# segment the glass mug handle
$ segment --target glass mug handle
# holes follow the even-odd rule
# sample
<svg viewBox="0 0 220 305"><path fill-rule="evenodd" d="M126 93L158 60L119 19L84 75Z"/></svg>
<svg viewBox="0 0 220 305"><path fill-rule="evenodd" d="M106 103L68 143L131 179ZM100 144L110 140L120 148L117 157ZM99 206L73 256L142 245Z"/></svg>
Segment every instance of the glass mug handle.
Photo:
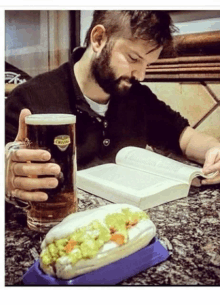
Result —
<svg viewBox="0 0 220 305"><path fill-rule="evenodd" d="M13 142L9 142L5 147L5 200L10 203L14 204L16 207L24 209L28 209L30 205L28 201L24 201L13 196L13 191L14 187L13 184L14 174L11 170L12 166L11 167L13 161L11 159L12 153L22 148L26 148L26 146L25 142L19 141L15 141Z"/></svg>

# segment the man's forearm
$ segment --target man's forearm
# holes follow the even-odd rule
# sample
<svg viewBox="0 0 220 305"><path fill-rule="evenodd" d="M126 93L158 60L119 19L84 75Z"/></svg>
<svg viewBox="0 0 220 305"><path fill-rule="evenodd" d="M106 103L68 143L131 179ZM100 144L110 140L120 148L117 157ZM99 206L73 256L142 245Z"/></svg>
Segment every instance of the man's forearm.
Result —
<svg viewBox="0 0 220 305"><path fill-rule="evenodd" d="M219 147L220 149L220 142L216 139L213 137L199 132L195 130L190 127L187 127L181 136L180 141L180 146L184 155L189 159L200 163L203 164L205 160L206 152L210 149L214 147Z"/></svg>

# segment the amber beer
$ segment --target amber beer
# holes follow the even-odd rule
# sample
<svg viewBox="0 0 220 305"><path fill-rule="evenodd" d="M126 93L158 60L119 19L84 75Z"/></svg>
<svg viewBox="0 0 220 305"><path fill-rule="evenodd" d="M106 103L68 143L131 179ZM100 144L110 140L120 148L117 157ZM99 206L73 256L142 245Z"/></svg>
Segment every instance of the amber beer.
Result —
<svg viewBox="0 0 220 305"><path fill-rule="evenodd" d="M75 133L75 126L76 118L74 115L66 114L36 114L25 117L25 121L27 129L26 132L27 137L25 141L27 148L34 149L43 149L49 151L51 155L51 159L49 162L57 163L61 168L61 172L58 178L58 186L54 189L41 189L48 194L48 200L44 202L30 202L29 206L27 209L27 223L29 228L36 231L47 232L52 227L57 224L68 215L77 211L76 177L76 156ZM41 179L43 176L39 176Z"/></svg>

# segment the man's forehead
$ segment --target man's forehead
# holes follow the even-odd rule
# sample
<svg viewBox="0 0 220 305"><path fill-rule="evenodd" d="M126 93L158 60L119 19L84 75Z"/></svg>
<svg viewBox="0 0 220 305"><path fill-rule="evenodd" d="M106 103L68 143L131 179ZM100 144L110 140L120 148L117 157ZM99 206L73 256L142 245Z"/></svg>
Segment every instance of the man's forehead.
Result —
<svg viewBox="0 0 220 305"><path fill-rule="evenodd" d="M157 45L156 42L149 40L138 39L130 38L118 38L117 41L116 45L118 45L127 50L137 52L140 56L144 56L149 54L157 50L160 51L161 51L162 47Z"/></svg>

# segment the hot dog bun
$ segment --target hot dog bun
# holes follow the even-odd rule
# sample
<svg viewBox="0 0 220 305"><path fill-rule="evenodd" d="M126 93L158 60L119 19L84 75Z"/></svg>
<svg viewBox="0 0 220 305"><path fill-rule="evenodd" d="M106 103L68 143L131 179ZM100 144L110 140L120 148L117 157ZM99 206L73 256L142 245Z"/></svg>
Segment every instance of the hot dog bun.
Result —
<svg viewBox="0 0 220 305"><path fill-rule="evenodd" d="M126 204L110 204L102 207L72 214L68 216L60 223L48 232L41 246L42 251L40 257L40 266L44 272L62 279L70 279L74 277L97 269L127 256L139 250L147 245L156 234L156 230L155 226L146 213L134 206Z"/></svg>

